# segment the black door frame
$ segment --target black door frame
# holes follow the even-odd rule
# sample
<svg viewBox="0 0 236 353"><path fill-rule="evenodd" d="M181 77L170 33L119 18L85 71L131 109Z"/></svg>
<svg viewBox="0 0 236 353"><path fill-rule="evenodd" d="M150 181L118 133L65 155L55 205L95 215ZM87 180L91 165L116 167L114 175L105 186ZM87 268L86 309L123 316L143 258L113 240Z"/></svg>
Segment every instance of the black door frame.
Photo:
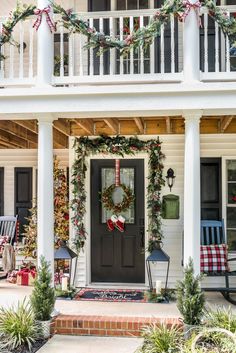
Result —
<svg viewBox="0 0 236 353"><path fill-rule="evenodd" d="M91 235L92 231L91 212L91 170L89 166L87 173L85 184L85 191L87 190L86 206L87 212L84 219L85 227L87 227L87 247L85 253L85 267L86 265L85 281L86 285L91 285L92 281L92 269L91 260L92 246ZM132 156L125 156L124 159L140 159L144 161L144 235L145 233L144 240L144 253L145 261L148 253L146 249L147 249L148 236L147 232L148 228L148 216L146 208L147 192L147 186L146 182L147 178L148 160L148 155L142 155L144 156L137 155ZM145 272L144 281L143 285L148 285L148 281L146 269L146 265L144 264L145 268ZM95 159L100 159L99 155L88 158L88 162ZM104 158L111 159L115 159L113 155L109 155ZM108 282L100 282L99 284L101 285Z"/></svg>

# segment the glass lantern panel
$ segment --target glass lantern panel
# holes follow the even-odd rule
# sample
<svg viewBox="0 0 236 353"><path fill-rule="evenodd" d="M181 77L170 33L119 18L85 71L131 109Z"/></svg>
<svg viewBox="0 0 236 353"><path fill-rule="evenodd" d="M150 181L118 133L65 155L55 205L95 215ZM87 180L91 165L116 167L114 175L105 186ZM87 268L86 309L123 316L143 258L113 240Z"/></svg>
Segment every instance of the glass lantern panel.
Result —
<svg viewBox="0 0 236 353"><path fill-rule="evenodd" d="M134 174L135 176L134 168L121 168L120 171L120 180L121 184L123 184L129 187L134 191ZM113 168L102 168L101 175L102 185L102 190L103 190L111 185L115 183L115 169ZM135 220L135 212L134 203L132 203L129 209L124 212L120 212L125 219L126 224L134 224ZM122 201L123 197L123 192L122 188L117 187L114 192L113 195L113 199L114 203L119 203ZM102 220L101 218L102 223L106 223L107 220L112 216L113 212L109 210L108 210L102 205Z"/></svg>

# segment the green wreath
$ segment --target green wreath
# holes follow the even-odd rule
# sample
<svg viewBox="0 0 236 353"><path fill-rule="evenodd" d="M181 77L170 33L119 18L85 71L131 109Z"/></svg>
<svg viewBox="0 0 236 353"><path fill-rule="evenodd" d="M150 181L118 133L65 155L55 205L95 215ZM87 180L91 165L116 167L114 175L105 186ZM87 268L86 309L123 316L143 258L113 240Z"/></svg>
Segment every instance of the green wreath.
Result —
<svg viewBox="0 0 236 353"><path fill-rule="evenodd" d="M123 189L124 193L123 200L119 203L115 204L113 200L113 194L114 190L118 187L114 184L113 184L108 187L104 189L101 195L101 201L103 205L106 209L111 211L115 214L120 214L118 213L125 212L130 207L134 200L135 199L133 191L127 186L123 184L118 185Z"/></svg>

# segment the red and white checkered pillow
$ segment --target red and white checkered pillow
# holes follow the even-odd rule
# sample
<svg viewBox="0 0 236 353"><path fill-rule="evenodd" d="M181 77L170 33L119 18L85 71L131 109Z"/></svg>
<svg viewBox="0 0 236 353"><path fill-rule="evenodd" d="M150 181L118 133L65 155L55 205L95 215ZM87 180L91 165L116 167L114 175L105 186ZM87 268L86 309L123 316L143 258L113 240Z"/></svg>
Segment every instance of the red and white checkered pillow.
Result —
<svg viewBox="0 0 236 353"><path fill-rule="evenodd" d="M200 260L201 270L202 273L220 273L224 272L229 271L229 269L227 261L227 245L225 244L220 244L218 245L201 245L201 256Z"/></svg>

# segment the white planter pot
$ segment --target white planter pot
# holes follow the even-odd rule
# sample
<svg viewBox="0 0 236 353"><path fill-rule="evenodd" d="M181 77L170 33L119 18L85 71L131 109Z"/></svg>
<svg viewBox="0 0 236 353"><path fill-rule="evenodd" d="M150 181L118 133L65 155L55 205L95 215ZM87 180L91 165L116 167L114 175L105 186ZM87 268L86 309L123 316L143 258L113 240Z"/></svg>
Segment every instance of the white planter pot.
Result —
<svg viewBox="0 0 236 353"><path fill-rule="evenodd" d="M42 338L45 339L49 338L50 336L51 320L47 320L49 321L38 321L39 324L41 328L42 332Z"/></svg>

